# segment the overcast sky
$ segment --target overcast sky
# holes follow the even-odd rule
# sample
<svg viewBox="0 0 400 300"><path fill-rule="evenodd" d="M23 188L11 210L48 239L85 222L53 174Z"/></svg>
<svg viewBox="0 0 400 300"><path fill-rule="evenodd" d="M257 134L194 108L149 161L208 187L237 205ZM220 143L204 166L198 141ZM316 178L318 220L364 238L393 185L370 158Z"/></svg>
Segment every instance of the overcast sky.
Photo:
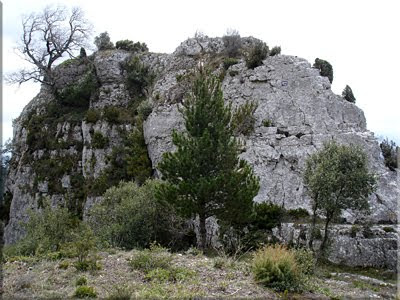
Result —
<svg viewBox="0 0 400 300"><path fill-rule="evenodd" d="M58 4L80 6L94 26L95 35L107 30L113 42L123 39L146 42L151 52L171 53L181 42L190 37L198 30L209 36L222 36L228 28L237 29L242 36L253 36L263 40L270 46L281 45L283 54L294 55L305 58L312 63L316 57L327 60L332 64L334 73L333 90L337 95L341 93L346 84L350 84L357 99L356 104L365 112L368 129L375 132L376 136L388 137L400 145L400 101L399 97L400 43L399 35L400 21L400 0L360 1L352 0L338 1L263 0L259 1L209 0L196 1L184 0L97 1L87 0L54 1L38 0L4 0L3 5L3 73L18 69L24 62L14 53L13 48L21 33L21 15L40 11L48 4ZM12 136L12 119L17 118L23 108L39 91L39 84L27 83L20 86L3 86L3 139L6 140Z"/></svg>

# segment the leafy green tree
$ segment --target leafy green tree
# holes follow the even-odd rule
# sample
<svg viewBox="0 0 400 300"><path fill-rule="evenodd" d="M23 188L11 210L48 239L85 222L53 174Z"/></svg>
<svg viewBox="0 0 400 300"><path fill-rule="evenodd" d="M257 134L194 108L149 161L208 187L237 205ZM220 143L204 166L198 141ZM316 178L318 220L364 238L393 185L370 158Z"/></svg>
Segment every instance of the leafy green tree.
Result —
<svg viewBox="0 0 400 300"><path fill-rule="evenodd" d="M354 95L350 86L348 85L346 85L346 86L342 93L342 97L348 101L352 103L355 103L356 101L356 99Z"/></svg>
<svg viewBox="0 0 400 300"><path fill-rule="evenodd" d="M327 61L317 58L316 57L313 67L319 69L321 76L323 76L328 77L328 78L331 84L333 81L333 69L331 64Z"/></svg>
<svg viewBox="0 0 400 300"><path fill-rule="evenodd" d="M200 247L206 249L206 219L211 216L216 216L219 221L235 228L241 228L250 218L253 204L252 200L256 195L259 189L259 180L253 173L252 169L245 161L238 158L240 151L240 145L233 135L234 128L231 124L232 115L230 106L225 106L220 82L214 77L201 69L193 84L191 95L184 103L182 112L185 122L186 132L180 133L174 131L172 135L173 143L177 148L177 152L164 154L163 159L158 166L166 182L160 186L157 194L158 198L163 199L174 205L179 213L185 217L199 216Z"/></svg>
<svg viewBox="0 0 400 300"><path fill-rule="evenodd" d="M321 251L325 248L328 238L328 227L332 220L340 215L343 209L369 210L368 199L369 195L375 190L376 180L376 176L368 171L367 160L366 154L358 147L352 146L340 145L333 141L326 144L322 150L312 155L306 162L306 169L304 175L304 180L313 201L313 213L312 232L314 232L315 225L318 211L325 216L325 234L321 246ZM312 247L313 237L310 238L310 247Z"/></svg>
<svg viewBox="0 0 400 300"><path fill-rule="evenodd" d="M99 50L105 50L114 49L114 45L111 41L108 32L102 32L104 33L100 33L99 35L95 37L94 43L98 49Z"/></svg>

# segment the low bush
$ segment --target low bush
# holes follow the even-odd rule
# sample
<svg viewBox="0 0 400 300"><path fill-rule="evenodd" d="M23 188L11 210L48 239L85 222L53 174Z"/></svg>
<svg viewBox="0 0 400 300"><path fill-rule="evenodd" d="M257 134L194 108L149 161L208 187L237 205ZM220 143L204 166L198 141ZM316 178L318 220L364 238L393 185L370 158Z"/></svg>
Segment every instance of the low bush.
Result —
<svg viewBox="0 0 400 300"><path fill-rule="evenodd" d="M142 96L146 95L150 86L153 82L155 77L153 73L150 70L148 66L141 62L138 56L134 56L133 58L126 62L122 65L123 69L127 72L126 79L126 85L128 90L132 96Z"/></svg>
<svg viewBox="0 0 400 300"><path fill-rule="evenodd" d="M69 262L67 261L63 261L59 263L58 268L61 269L65 270L68 269L69 265Z"/></svg>
<svg viewBox="0 0 400 300"><path fill-rule="evenodd" d="M146 44L144 43L136 42L135 44L133 41L129 40L121 40L116 42L116 48L136 53L137 52L148 52L148 48Z"/></svg>
<svg viewBox="0 0 400 300"><path fill-rule="evenodd" d="M246 103L240 106L233 112L232 117L232 121L231 123L234 128L235 134L239 134L248 135L254 131L255 118L254 114L258 106L258 103L254 101L246 101Z"/></svg>
<svg viewBox="0 0 400 300"><path fill-rule="evenodd" d="M117 124L119 123L120 111L117 107L113 106L107 106L106 108L105 106L103 113L104 119L108 122L112 124Z"/></svg>
<svg viewBox="0 0 400 300"><path fill-rule="evenodd" d="M156 268L151 270L145 274L145 280L151 281L164 282L180 282L188 279L189 278L193 277L195 273L192 271L186 268L178 267L171 267L171 266L167 268Z"/></svg>
<svg viewBox="0 0 400 300"><path fill-rule="evenodd" d="M314 274L316 264L316 260L313 253L310 249L304 248L299 248L301 249L296 249L294 252L295 258L299 271L303 274L308 276Z"/></svg>
<svg viewBox="0 0 400 300"><path fill-rule="evenodd" d="M285 214L288 218L289 220L294 221L301 221L299 220L305 221L309 219L310 215L308 211L306 209L302 208L298 208L296 209L292 209L286 210Z"/></svg>
<svg viewBox="0 0 400 300"><path fill-rule="evenodd" d="M83 272L90 271L96 271L101 270L102 266L99 263L96 258L92 257L93 258L87 258L83 260L79 260L74 263L74 267L75 267L77 271Z"/></svg>
<svg viewBox="0 0 400 300"><path fill-rule="evenodd" d="M87 285L87 281L86 277L79 277L75 282L75 286L83 286Z"/></svg>
<svg viewBox="0 0 400 300"><path fill-rule="evenodd" d="M77 287L74 294L74 297L79 298L96 298L97 296L97 294L94 288L89 286L83 285Z"/></svg>
<svg viewBox="0 0 400 300"><path fill-rule="evenodd" d="M94 149L104 149L107 145L108 147L109 140L106 136L105 138L102 133L97 131L93 134L92 138L92 142L91 144Z"/></svg>
<svg viewBox="0 0 400 300"><path fill-rule="evenodd" d="M163 245L170 247L178 244L184 236L184 222L176 216L173 209L169 205L162 203L155 198L155 189L159 183L156 181L148 180L140 187L134 182L120 183L118 187L113 187L106 191L102 202L93 206L89 213L89 222L96 236L104 243L116 247L123 247L128 249L148 247L152 242L156 241Z"/></svg>
<svg viewBox="0 0 400 300"><path fill-rule="evenodd" d="M131 289L127 286L126 285L123 285L119 286L115 286L111 292L108 295L106 299L109 300L130 300L131 298L132 293Z"/></svg>
<svg viewBox="0 0 400 300"><path fill-rule="evenodd" d="M246 65L249 69L253 69L257 67L262 65L262 61L267 57L269 53L269 49L267 45L259 40L250 50L246 58Z"/></svg>
<svg viewBox="0 0 400 300"><path fill-rule="evenodd" d="M75 84L69 86L65 88L60 91L56 91L56 97L62 105L70 107L79 108L85 108L85 109L89 108L90 100L91 96L97 92L98 86L95 75L89 71L82 80Z"/></svg>
<svg viewBox="0 0 400 300"><path fill-rule="evenodd" d="M147 117L151 114L152 110L152 107L150 103L146 100L139 104L138 108L137 109L139 115L142 119L143 121L147 119Z"/></svg>
<svg viewBox="0 0 400 300"><path fill-rule="evenodd" d="M238 59L234 58L224 58L223 62L223 66L225 70L228 70L230 66L237 64L239 61Z"/></svg>
<svg viewBox="0 0 400 300"><path fill-rule="evenodd" d="M98 110L93 109L89 109L86 113L86 122L91 123L96 123L100 118L100 114Z"/></svg>
<svg viewBox="0 0 400 300"><path fill-rule="evenodd" d="M395 232L397 231L392 227L386 226L387 227L383 227L383 229L386 233Z"/></svg>
<svg viewBox="0 0 400 300"><path fill-rule="evenodd" d="M133 269L139 270L147 273L153 270L158 269L167 269L171 266L172 257L168 250L156 244L152 244L150 249L145 249L137 253L130 259L129 264Z"/></svg>
<svg viewBox="0 0 400 300"><path fill-rule="evenodd" d="M266 127L272 127L274 126L273 122L269 119L264 119L262 122L263 126Z"/></svg>
<svg viewBox="0 0 400 300"><path fill-rule="evenodd" d="M316 57L313 67L319 69L321 76L323 76L328 77L328 78L331 84L333 81L333 70L332 65L328 62L324 60L317 58Z"/></svg>
<svg viewBox="0 0 400 300"><path fill-rule="evenodd" d="M60 250L63 244L72 241L73 237L72 232L78 228L79 222L76 218L71 215L67 208L61 207L51 208L51 207L48 201L43 201L43 209L40 211L33 211L29 213L29 221L23 225L24 229L26 233L25 237L12 247L12 251L14 255L41 255Z"/></svg>
<svg viewBox="0 0 400 300"><path fill-rule="evenodd" d="M274 56L280 54L281 54L281 48L280 46L276 46L272 48L269 54L270 56Z"/></svg>
<svg viewBox="0 0 400 300"><path fill-rule="evenodd" d="M278 205L272 203L265 202L261 203L255 203L253 209L252 219L251 223L254 229L261 230L270 230L275 227L280 226L284 215L284 209Z"/></svg>
<svg viewBox="0 0 400 300"><path fill-rule="evenodd" d="M275 245L273 246L267 246L257 251L254 256L252 266L252 271L257 282L265 286L273 289L277 291L298 291L300 288L300 273L296 261L295 254L291 251L280 245Z"/></svg>

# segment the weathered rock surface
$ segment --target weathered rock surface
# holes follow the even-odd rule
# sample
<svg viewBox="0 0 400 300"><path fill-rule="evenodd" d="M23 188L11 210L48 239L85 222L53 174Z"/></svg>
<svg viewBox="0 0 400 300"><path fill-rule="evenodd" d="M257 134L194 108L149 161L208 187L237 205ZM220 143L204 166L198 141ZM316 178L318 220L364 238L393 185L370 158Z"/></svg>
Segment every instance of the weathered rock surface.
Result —
<svg viewBox="0 0 400 300"><path fill-rule="evenodd" d="M365 221L373 224L397 222L397 203L399 196L398 175L384 166L378 142L373 133L367 130L365 117L361 109L332 92L329 80L324 77L305 60L294 56L278 55L264 59L263 64L253 70L247 69L243 59L226 70L222 84L225 99L235 106L250 100L257 101L255 129L250 135L240 137L245 143L244 152L240 155L249 162L260 179L261 188L254 201L270 201L291 209L301 207L310 210L310 199L303 184L302 174L307 157L322 147L324 142L333 139L343 143L360 145L368 154L370 168L378 175L378 190L370 197L371 215L366 216L347 210L343 215L343 222L350 223ZM42 88L39 94L27 105L14 125L14 154L5 189L12 195L10 220L5 230L5 243L13 243L22 236L20 221L27 221L27 211L39 208L40 199L46 196L50 198L52 205L57 205L77 196L79 187L88 187L110 164L109 157L115 148L123 144L125 134L136 125L127 121L112 124L102 117L92 123L86 121L84 115L73 115L67 118L60 118L52 123L41 126L58 145L51 150L46 144L32 148L28 128L33 116L42 116L56 99L48 89ZM221 72L224 46L221 38L197 37L183 42L173 54L140 53L140 59L155 75L155 80L145 95L154 109L143 125L144 137L155 174L163 153L175 150L171 140L172 130L184 130L184 124L178 108L187 95L193 70L197 65L210 64ZM59 79L56 84L60 89L80 81L91 69L96 78L98 86L98 92L91 96L89 108L100 111L108 107L117 107L127 111L134 101L126 86L126 72L121 65L134 54L121 50L98 51L85 63L64 64L57 69ZM338 234L334 253L330 260L351 264L358 252L373 253L375 247L384 247L383 255L395 260L393 253L395 239L392 233L380 232L380 236L372 241L359 238L357 246L350 248L346 235ZM60 171L52 182L39 176L34 161L45 160L70 160L69 169ZM98 195L86 193L79 195L81 209L86 212L93 203L102 200ZM94 147L93 138L95 131L108 139L103 147ZM368 259L368 254L360 256L360 264L377 265L380 259ZM242 38L242 44L245 49L255 42L255 38ZM269 128L263 125L269 121Z"/></svg>
<svg viewBox="0 0 400 300"><path fill-rule="evenodd" d="M354 267L367 267L371 266L389 269L396 270L397 266L397 251L398 247L397 242L399 237L396 226L392 225L376 225L372 226L366 225L362 226L356 225L333 225L329 232L331 238L328 248L328 259L335 264L341 264ZM309 225L305 224L284 223L280 228L273 228L273 235L281 241L287 244L293 244L299 246L307 246L310 235ZM313 244L317 249L321 241L316 239Z"/></svg>

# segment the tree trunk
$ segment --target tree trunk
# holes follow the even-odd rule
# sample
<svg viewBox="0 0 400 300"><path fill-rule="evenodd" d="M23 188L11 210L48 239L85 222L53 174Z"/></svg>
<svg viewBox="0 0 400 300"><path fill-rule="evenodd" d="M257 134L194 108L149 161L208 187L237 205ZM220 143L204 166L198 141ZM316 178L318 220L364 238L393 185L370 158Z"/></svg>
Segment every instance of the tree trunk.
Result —
<svg viewBox="0 0 400 300"><path fill-rule="evenodd" d="M327 216L325 224L324 235L324 236L321 246L320 250L322 251L325 250L326 244L326 243L328 240L328 226L331 219L329 216Z"/></svg>
<svg viewBox="0 0 400 300"><path fill-rule="evenodd" d="M315 231L316 219L317 218L316 211L317 210L316 205L313 210L313 216L312 220L311 231L309 243L309 247L312 251L313 249L314 232Z"/></svg>
<svg viewBox="0 0 400 300"><path fill-rule="evenodd" d="M199 215L199 221L200 243L200 247L203 251L206 250L206 218L205 214L201 213Z"/></svg>

